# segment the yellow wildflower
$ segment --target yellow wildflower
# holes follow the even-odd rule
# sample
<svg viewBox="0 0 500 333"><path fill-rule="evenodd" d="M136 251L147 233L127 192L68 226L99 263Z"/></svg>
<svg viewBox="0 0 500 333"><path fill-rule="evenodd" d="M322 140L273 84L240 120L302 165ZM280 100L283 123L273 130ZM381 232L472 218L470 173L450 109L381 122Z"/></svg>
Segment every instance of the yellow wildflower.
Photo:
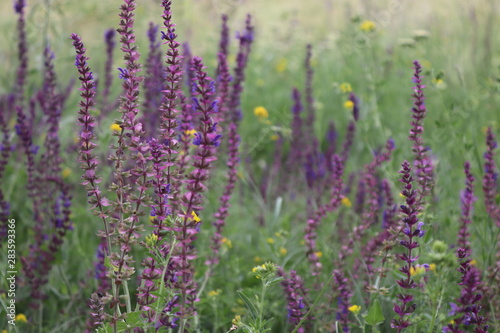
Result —
<svg viewBox="0 0 500 333"><path fill-rule="evenodd" d="M208 291L208 296L210 297L214 297L219 295L221 291L220 289L216 289L218 290L213 290L209 292Z"/></svg>
<svg viewBox="0 0 500 333"><path fill-rule="evenodd" d="M316 257L321 258L323 255L322 251L318 251L314 253L316 256Z"/></svg>
<svg viewBox="0 0 500 333"><path fill-rule="evenodd" d="M155 234L151 234L151 235L146 237L146 243L148 246L152 246L156 245L156 244L158 240L158 236Z"/></svg>
<svg viewBox="0 0 500 333"><path fill-rule="evenodd" d="M254 108L254 113L259 119L268 118L269 116L268 112L266 108L262 106L257 106L259 107Z"/></svg>
<svg viewBox="0 0 500 333"><path fill-rule="evenodd" d="M475 266L477 265L477 261L474 259L472 259L469 263L470 265Z"/></svg>
<svg viewBox="0 0 500 333"><path fill-rule="evenodd" d="M187 130L183 132L187 135L193 136L198 132L194 129L190 129L192 130Z"/></svg>
<svg viewBox="0 0 500 333"><path fill-rule="evenodd" d="M364 20L360 25L360 29L365 32L371 32L375 31L376 27L376 24L372 21L368 20Z"/></svg>
<svg viewBox="0 0 500 333"><path fill-rule="evenodd" d="M352 204L349 198L347 197L343 197L341 200L342 205L345 205L343 206L350 208L348 207L352 207Z"/></svg>
<svg viewBox="0 0 500 333"><path fill-rule="evenodd" d="M274 244L275 242L274 238L267 238L266 240L268 244Z"/></svg>
<svg viewBox="0 0 500 333"><path fill-rule="evenodd" d="M22 322L27 323L27 319L25 315L23 314L18 314L17 316L16 314L15 320L19 322Z"/></svg>
<svg viewBox="0 0 500 333"><path fill-rule="evenodd" d="M361 307L357 305L353 305L349 307L348 310L353 313L357 315L360 312L361 308Z"/></svg>
<svg viewBox="0 0 500 333"><path fill-rule="evenodd" d="M225 237L224 236L221 240L221 243L225 245L228 248L232 248L233 246L231 241Z"/></svg>
<svg viewBox="0 0 500 333"><path fill-rule="evenodd" d="M342 93L348 93L352 92L352 89L351 84L347 83L343 82L345 83L340 84L340 89Z"/></svg>
<svg viewBox="0 0 500 333"><path fill-rule="evenodd" d="M287 249L283 247L280 247L279 251L282 256L285 256L287 253Z"/></svg>
<svg viewBox="0 0 500 333"><path fill-rule="evenodd" d="M67 168L66 168L62 170L61 174L62 178L66 178L72 173L71 169Z"/></svg>
<svg viewBox="0 0 500 333"><path fill-rule="evenodd" d="M445 89L447 85L446 84L442 78L434 78L436 79L432 79L432 83L437 87L435 88L441 89Z"/></svg>
<svg viewBox="0 0 500 333"><path fill-rule="evenodd" d="M262 262L262 258L259 256L255 256L253 260L255 263L259 263Z"/></svg>
<svg viewBox="0 0 500 333"><path fill-rule="evenodd" d="M278 62L275 68L278 73L282 73L283 72L287 69L288 61L286 58L281 58Z"/></svg>
<svg viewBox="0 0 500 333"><path fill-rule="evenodd" d="M201 220L198 216L193 210L192 213L192 218L195 222L199 223Z"/></svg>
<svg viewBox="0 0 500 333"><path fill-rule="evenodd" d="M429 270L434 271L436 271L437 266L435 265L437 264L430 264L429 266Z"/></svg>
<svg viewBox="0 0 500 333"><path fill-rule="evenodd" d="M238 325L237 326L241 325L241 317L240 315L236 315L232 321L233 326L234 325Z"/></svg>
<svg viewBox="0 0 500 333"><path fill-rule="evenodd" d="M122 130L121 126L115 123L113 123L110 127L110 129L114 132L120 132Z"/></svg>
<svg viewBox="0 0 500 333"><path fill-rule="evenodd" d="M272 136L270 137L272 141L277 141L279 139L279 135L275 134L272 134L274 135L270 135Z"/></svg>
<svg viewBox="0 0 500 333"><path fill-rule="evenodd" d="M411 276L420 275L426 272L426 270L425 266L421 265L415 265L417 266L412 266L410 269L410 274Z"/></svg>
<svg viewBox="0 0 500 333"><path fill-rule="evenodd" d="M344 102L344 107L347 109L353 109L354 105L355 104L351 101L349 100Z"/></svg>

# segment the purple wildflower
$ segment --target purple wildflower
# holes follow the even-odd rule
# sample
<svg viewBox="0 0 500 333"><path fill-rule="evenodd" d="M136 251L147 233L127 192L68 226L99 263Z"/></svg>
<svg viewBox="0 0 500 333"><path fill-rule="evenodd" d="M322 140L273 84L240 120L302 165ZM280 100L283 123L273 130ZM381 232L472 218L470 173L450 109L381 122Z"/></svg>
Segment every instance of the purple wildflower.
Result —
<svg viewBox="0 0 500 333"><path fill-rule="evenodd" d="M282 286L287 299L287 305L288 313L287 317L291 329L295 328L304 317L308 311L309 307L306 297L307 297L307 291L304 286L304 281L294 270L290 271L289 276L282 267L278 267L278 276L283 277ZM302 333L306 332L306 329L310 330L311 322L312 318L307 318L310 320L306 322L305 327L301 326L296 332Z"/></svg>
<svg viewBox="0 0 500 333"><path fill-rule="evenodd" d="M414 289L418 285L412 280L411 273L413 264L419 258L413 255L412 251L419 246L418 242L413 239L421 233L419 229L414 230L414 226L419 223L417 215L419 210L417 199L417 192L413 189L411 172L412 170L408 162L404 161L400 172L402 175L401 181L404 185L401 193L405 197L406 205L401 205L400 210L404 217L402 220L404 224L403 228L407 230L404 234L407 239L400 240L400 243L407 251L397 256L406 264L398 270L406 276L397 281L398 285L404 289ZM410 315L415 311L416 304L410 304L413 300L413 296L406 294L398 294L397 296L402 305L394 304L394 310L399 318L391 320L391 327L397 329L398 333L410 326L410 322L404 318Z"/></svg>
<svg viewBox="0 0 500 333"><path fill-rule="evenodd" d="M353 112L353 118L355 122L357 122L359 118L359 99L352 91L349 96L349 100L353 103L353 109L352 114Z"/></svg>
<svg viewBox="0 0 500 333"><path fill-rule="evenodd" d="M424 201L424 197L430 194L433 186L433 171L434 167L431 159L428 153L429 149L424 144L422 136L424 131L423 122L427 112L425 104L425 97L423 91L425 87L422 83L422 78L421 74L422 70L420 63L418 61L414 61L414 73L413 82L415 85L413 88L414 92L412 96L414 100L414 105L412 108L412 118L409 138L413 143L412 150L415 157L414 165L416 178L420 187L418 191L418 204L422 205Z"/></svg>
<svg viewBox="0 0 500 333"><path fill-rule="evenodd" d="M467 160L464 165L464 170L466 178L465 184L465 188L462 192L460 197L461 201L462 212L461 221L461 226L459 231L457 244L461 248L468 252L470 251L469 233L468 226L471 222L471 218L473 206L473 204L476 199L473 192L473 186L474 178L470 170L470 164Z"/></svg>
<svg viewBox="0 0 500 333"><path fill-rule="evenodd" d="M229 205L229 201L233 192L237 178L237 168L239 164L239 149L240 137L237 132L238 128L238 122L232 122L229 124L228 139L228 159L226 164L228 169L228 174L227 183L223 193L220 199L220 205L217 211L214 215L217 219L213 224L216 230L212 238L212 245L213 255L211 259L207 260L206 264L217 264L219 259L218 254L222 240L222 233L228 213ZM228 92L230 77L225 56L223 53L219 53L219 67L220 71L219 75L220 79L219 85L220 91L219 97L222 108L225 108L225 102L228 96ZM223 114L224 110L220 113Z"/></svg>
<svg viewBox="0 0 500 333"><path fill-rule="evenodd" d="M460 267L458 270L462 275L459 285L462 286L460 296L457 300L457 304L453 303L449 303L452 309L448 315L454 316L457 315L461 315L459 317L454 319L454 321L443 328L443 332L450 332L454 333L465 332L460 328L465 327L473 327L475 333L483 333L488 332L488 325L486 325L486 318L479 313L483 309L479 303L482 298L481 289L481 275L478 269L474 266L470 264L470 260L468 259L469 253L466 249L460 247L457 251L457 257L459 261Z"/></svg>
<svg viewBox="0 0 500 333"><path fill-rule="evenodd" d="M115 45L115 29L109 29L105 32L104 37L106 45L106 59L104 73L104 88L102 94L102 114L101 112L100 117L109 112L113 105L108 104L109 95L113 80L112 70L113 64L113 56Z"/></svg>
<svg viewBox="0 0 500 333"><path fill-rule="evenodd" d="M485 162L484 165L483 190L486 209L487 212L499 227L500 225L500 210L496 204L496 200L497 182L498 174L496 170L496 165L494 159L495 154L494 150L497 148L497 143L491 127L488 127L486 137L487 150L484 155Z"/></svg>
<svg viewBox="0 0 500 333"><path fill-rule="evenodd" d="M172 184L171 190L171 198L170 203L173 214L176 214L179 203L178 191L179 191L178 173L175 167L175 162L177 158L178 142L178 134L177 130L179 126L177 118L180 111L177 104L178 98L182 96L182 92L180 86L183 72L182 65L182 56L179 51L180 44L177 40L175 25L172 20L172 14L171 10L172 0L165 0L161 3L164 9L162 17L164 21L164 29L168 32L164 33L165 38L163 44L167 45L168 49L164 68L166 76L166 86L163 91L164 95L163 103L160 107L161 115L161 122L162 138L168 141L168 147L166 147L166 184Z"/></svg>
<svg viewBox="0 0 500 333"><path fill-rule="evenodd" d="M312 47L309 43L306 48L305 68L306 70L305 93L306 107L307 115L305 125L306 133L309 137L304 140L310 139L314 137L314 128L315 112L313 92L312 86L313 76L314 72L311 65L312 51Z"/></svg>

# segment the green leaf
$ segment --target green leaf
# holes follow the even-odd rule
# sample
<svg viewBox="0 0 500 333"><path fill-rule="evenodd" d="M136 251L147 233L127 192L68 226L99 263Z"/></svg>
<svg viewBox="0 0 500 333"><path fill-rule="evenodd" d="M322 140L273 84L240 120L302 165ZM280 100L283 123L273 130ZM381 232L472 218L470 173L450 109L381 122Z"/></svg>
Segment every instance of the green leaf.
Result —
<svg viewBox="0 0 500 333"><path fill-rule="evenodd" d="M282 277L278 277L270 281L266 282L266 287L271 286L271 285L282 281L285 279Z"/></svg>
<svg viewBox="0 0 500 333"><path fill-rule="evenodd" d="M118 321L116 324L118 333L127 331L128 330L131 328L128 324L122 321Z"/></svg>
<svg viewBox="0 0 500 333"><path fill-rule="evenodd" d="M237 291L237 292L239 296L245 304L249 310L251 315L254 320L258 318L258 312L256 307L248 297L240 290Z"/></svg>
<svg viewBox="0 0 500 333"><path fill-rule="evenodd" d="M126 320L129 325L135 328L141 326L143 319L142 321L141 313L142 315L143 311L134 311L136 312L131 312L126 314L125 317Z"/></svg>
<svg viewBox="0 0 500 333"><path fill-rule="evenodd" d="M378 299L376 299L370 307L367 314L363 317L365 317L365 321L368 325L375 326L376 326L384 322L385 318L383 315L381 305Z"/></svg>

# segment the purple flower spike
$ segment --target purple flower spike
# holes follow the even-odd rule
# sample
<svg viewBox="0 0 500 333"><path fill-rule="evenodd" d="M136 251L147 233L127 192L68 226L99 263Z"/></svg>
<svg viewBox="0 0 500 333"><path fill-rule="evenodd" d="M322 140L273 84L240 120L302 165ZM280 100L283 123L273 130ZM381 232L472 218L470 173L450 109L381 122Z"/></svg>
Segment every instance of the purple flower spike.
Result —
<svg viewBox="0 0 500 333"><path fill-rule="evenodd" d="M462 275L460 284L461 288L461 294L456 303L450 303L451 310L447 315L452 316L461 315L443 328L443 332L457 333L464 332L468 327L476 333L483 333L488 332L488 325L486 325L487 319L480 314L482 307L479 303L483 297L481 291L482 287L481 278L481 274L477 267L473 266L468 258L470 254L469 251L463 248L458 248L456 253L460 266L458 270Z"/></svg>
<svg viewBox="0 0 500 333"><path fill-rule="evenodd" d="M497 224L497 226L500 226L500 210L496 203L497 184L497 180L498 176L496 165L494 160L497 143L491 127L487 128L486 138L487 150L484 155L484 159L485 161L484 166L483 189L486 211Z"/></svg>
<svg viewBox="0 0 500 333"><path fill-rule="evenodd" d="M470 164L467 160L464 165L464 170L466 178L465 184L465 188L462 192L460 198L462 210L461 222L461 226L459 231L457 244L460 248L464 248L466 251L470 251L470 241L469 243L470 236L468 226L471 222L471 217L473 208L473 204L476 199L473 192L474 190L473 186L474 178L471 172L470 168Z"/></svg>
<svg viewBox="0 0 500 333"><path fill-rule="evenodd" d="M356 121L357 122L359 118L359 99L352 91L349 96L349 100L353 103L353 112L352 110L354 121Z"/></svg>
<svg viewBox="0 0 500 333"><path fill-rule="evenodd" d="M106 115L110 111L113 106L108 104L109 95L113 80L112 68L113 66L113 55L116 44L115 39L116 34L114 29L109 29L105 32L104 37L106 45L106 58L104 80L104 88L102 94L102 111L100 115L102 117Z"/></svg>
<svg viewBox="0 0 500 333"><path fill-rule="evenodd" d="M424 202L424 197L430 195L433 185L433 177L434 167L431 159L428 154L429 150L424 144L422 135L424 131L423 122L427 112L425 104L425 97L423 91L425 87L422 83L422 75L421 77L422 67L418 61L414 61L414 76L412 81L415 85L413 88L414 92L412 96L414 100L414 105L412 109L412 118L409 138L413 143L412 150L415 156L414 165L417 181L420 186L418 193L418 202L421 207Z"/></svg>
<svg viewBox="0 0 500 333"><path fill-rule="evenodd" d="M401 181L404 185L401 193L405 197L406 204L400 206L400 211L403 215L404 231L405 238L399 242L407 251L397 256L406 264L398 270L407 277L397 280L398 285L404 289L414 289L418 285L412 280L411 271L413 266L418 257L413 256L412 250L420 246L414 237L420 236L419 223L417 215L419 211L417 200L417 192L413 189L411 171L410 165L407 161L403 161L400 173L402 174ZM391 320L391 327L396 328L398 333L410 326L410 322L405 317L410 315L415 311L416 304L409 304L413 300L413 296L406 294L397 294L402 305L394 304L394 310L399 318Z"/></svg>
<svg viewBox="0 0 500 333"><path fill-rule="evenodd" d="M293 327L297 326L304 317L310 307L307 300L307 291L304 286L304 282L300 276L293 269L289 275L285 272L283 268L279 267L278 270L278 276L283 277L283 281L281 282L287 301L287 307L288 313L287 318L292 328ZM308 317L304 326L301 326L297 332L300 333L309 332L312 328L311 326L313 318Z"/></svg>

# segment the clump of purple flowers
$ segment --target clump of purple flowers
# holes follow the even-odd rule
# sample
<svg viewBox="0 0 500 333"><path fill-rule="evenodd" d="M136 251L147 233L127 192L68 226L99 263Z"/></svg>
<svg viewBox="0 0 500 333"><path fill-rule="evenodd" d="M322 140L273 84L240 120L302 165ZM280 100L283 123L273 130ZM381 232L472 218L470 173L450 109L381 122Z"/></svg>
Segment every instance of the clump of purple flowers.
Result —
<svg viewBox="0 0 500 333"><path fill-rule="evenodd" d="M418 256L415 256L413 250L420 246L415 237L422 237L424 233L422 229L423 223L419 221L417 215L419 211L419 207L417 201L417 192L412 186L413 179L409 162L404 160L400 174L402 174L401 181L404 185L401 193L405 198L405 204L400 206L400 210L403 215L402 222L403 223L402 230L403 238L399 244L404 247L405 251L397 256L406 264L398 270L405 276L397 281L398 285L405 290L415 289L418 285L412 278L411 271ZM413 313L416 309L416 305L413 301L413 295L401 293L396 296L401 304L395 304L393 309L398 317L391 321L391 327L397 329L398 333L411 325L410 321L405 318Z"/></svg>

